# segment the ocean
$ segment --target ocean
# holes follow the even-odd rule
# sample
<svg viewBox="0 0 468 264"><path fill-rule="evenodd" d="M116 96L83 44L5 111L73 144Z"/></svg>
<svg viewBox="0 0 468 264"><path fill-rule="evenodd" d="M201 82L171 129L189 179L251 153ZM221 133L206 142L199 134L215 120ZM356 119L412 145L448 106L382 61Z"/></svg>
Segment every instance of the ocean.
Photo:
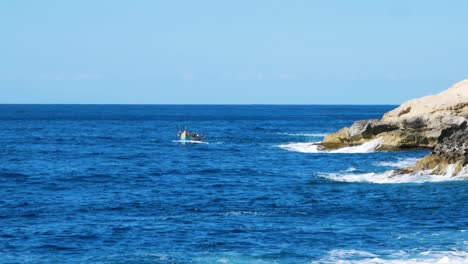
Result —
<svg viewBox="0 0 468 264"><path fill-rule="evenodd" d="M394 106L211 105L0 105L0 263L361 263L468 263L468 182L434 175L411 177L400 175L392 170L411 165L430 151L424 150L397 152L374 152L377 142L327 153L312 143L321 141L324 135L363 119L379 118ZM184 128L206 135L206 143L182 144L177 141L177 132Z"/></svg>

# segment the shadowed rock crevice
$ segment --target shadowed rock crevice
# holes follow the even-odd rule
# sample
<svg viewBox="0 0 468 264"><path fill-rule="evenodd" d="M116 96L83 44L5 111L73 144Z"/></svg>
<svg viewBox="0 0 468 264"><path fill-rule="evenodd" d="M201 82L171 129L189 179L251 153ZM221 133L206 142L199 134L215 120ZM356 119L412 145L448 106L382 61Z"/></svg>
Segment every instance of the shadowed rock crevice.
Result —
<svg viewBox="0 0 468 264"><path fill-rule="evenodd" d="M449 136L444 138L441 143L437 144L431 154L425 157L421 160L413 167L406 169L405 172L412 172L424 170L431 170L436 174L446 174L449 176L453 176L461 172L468 164L468 130L465 123L463 127Z"/></svg>

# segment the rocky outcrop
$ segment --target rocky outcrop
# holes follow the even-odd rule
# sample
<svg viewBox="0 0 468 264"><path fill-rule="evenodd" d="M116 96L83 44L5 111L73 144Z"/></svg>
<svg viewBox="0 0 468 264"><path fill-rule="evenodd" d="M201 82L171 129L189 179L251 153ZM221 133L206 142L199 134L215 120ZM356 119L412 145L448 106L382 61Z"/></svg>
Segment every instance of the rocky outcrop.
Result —
<svg viewBox="0 0 468 264"><path fill-rule="evenodd" d="M452 131L458 129L468 118L468 79L456 84L447 90L439 94L409 101L403 104L399 107L387 113L379 120L356 121L351 127L342 129L334 133L327 135L322 142L322 145L328 148L338 148L348 146L360 145L373 139L380 138L383 140L379 150L393 150L411 148L433 148L447 135L448 131Z"/></svg>
<svg viewBox="0 0 468 264"><path fill-rule="evenodd" d="M338 131L338 132L327 135L322 142L322 145L329 148L339 148L349 146L360 145L373 139L378 135L382 135L382 133L390 132L398 129L399 127L394 124L384 123L379 120L363 120L361 121L356 121L350 128L346 127Z"/></svg>
<svg viewBox="0 0 468 264"><path fill-rule="evenodd" d="M359 145L379 138L381 143L378 150L398 150L412 148L429 148L433 149L432 153L421 160L414 167L403 170L401 172L431 171L436 174L453 175L465 170L468 174L468 131L467 127L468 119L468 79L467 79L438 94L409 101L397 108L387 113L379 120L356 121L351 127L344 128L325 137L321 144L328 149Z"/></svg>
<svg viewBox="0 0 468 264"><path fill-rule="evenodd" d="M413 167L404 170L403 172L425 171L430 170L435 174L441 174L449 176L453 176L458 174L464 169L468 168L468 129L465 123L460 130L454 131L451 136L446 137L439 143L435 147L431 154L428 155L421 160Z"/></svg>

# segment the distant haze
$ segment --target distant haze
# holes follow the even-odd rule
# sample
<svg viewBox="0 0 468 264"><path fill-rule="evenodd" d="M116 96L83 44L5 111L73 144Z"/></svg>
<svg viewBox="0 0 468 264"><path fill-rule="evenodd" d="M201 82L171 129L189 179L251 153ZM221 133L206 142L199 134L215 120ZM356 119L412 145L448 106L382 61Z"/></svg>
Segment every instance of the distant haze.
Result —
<svg viewBox="0 0 468 264"><path fill-rule="evenodd" d="M37 103L172 104L398 104L409 99L439 92L468 76L468 1L391 0L385 1L322 1L300 0L286 1L264 0L209 1L205 0L190 1L174 0L161 1L141 0L132 1L100 0L60 1L45 0L41 1L0 1L0 103Z"/></svg>

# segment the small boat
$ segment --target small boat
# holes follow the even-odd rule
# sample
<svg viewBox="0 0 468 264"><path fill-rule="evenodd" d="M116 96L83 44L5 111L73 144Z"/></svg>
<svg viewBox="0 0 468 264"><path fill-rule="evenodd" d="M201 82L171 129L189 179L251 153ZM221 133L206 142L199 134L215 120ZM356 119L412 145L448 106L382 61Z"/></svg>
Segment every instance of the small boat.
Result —
<svg viewBox="0 0 468 264"><path fill-rule="evenodd" d="M186 128L182 131L179 131L178 133L179 141L184 143L187 142L201 143L204 142L205 137L203 134L199 134L192 132L190 133Z"/></svg>

